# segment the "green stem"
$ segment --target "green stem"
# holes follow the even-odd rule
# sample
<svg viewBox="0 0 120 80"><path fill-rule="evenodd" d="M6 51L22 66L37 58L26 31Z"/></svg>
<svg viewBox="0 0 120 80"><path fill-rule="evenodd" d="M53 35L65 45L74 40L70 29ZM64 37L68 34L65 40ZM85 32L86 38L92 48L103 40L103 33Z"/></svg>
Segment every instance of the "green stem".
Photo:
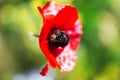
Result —
<svg viewBox="0 0 120 80"><path fill-rule="evenodd" d="M34 35L34 36L39 38L40 36L41 35L35 34Z"/></svg>

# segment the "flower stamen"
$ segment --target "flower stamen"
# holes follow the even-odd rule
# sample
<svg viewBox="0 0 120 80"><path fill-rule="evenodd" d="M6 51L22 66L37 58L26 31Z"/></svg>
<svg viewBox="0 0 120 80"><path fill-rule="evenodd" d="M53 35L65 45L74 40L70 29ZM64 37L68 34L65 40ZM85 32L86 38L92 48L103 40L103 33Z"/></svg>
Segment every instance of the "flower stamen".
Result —
<svg viewBox="0 0 120 80"><path fill-rule="evenodd" d="M68 35L64 32L60 30L53 30L48 37L47 41L48 39L48 44L51 45L55 46L56 47L63 47L67 45L69 40L69 39Z"/></svg>

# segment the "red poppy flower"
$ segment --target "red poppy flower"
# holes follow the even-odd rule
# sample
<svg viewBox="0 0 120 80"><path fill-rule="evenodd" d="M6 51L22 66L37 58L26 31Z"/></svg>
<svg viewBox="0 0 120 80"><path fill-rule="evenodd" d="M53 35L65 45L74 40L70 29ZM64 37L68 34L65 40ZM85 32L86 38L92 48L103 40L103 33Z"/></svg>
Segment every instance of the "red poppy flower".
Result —
<svg viewBox="0 0 120 80"><path fill-rule="evenodd" d="M38 9L43 17L43 26L40 35L39 40L39 44L41 49L48 61L47 65L45 66L40 74L44 76L47 72L49 68L49 66L52 66L53 68L57 67L63 72L68 72L72 70L73 70L74 67L76 62L77 57L76 52L76 50L79 44L82 33L82 27L81 23L78 19L78 12L76 8L72 7L69 5L56 4L55 2L51 1L42 8L38 7Z"/></svg>

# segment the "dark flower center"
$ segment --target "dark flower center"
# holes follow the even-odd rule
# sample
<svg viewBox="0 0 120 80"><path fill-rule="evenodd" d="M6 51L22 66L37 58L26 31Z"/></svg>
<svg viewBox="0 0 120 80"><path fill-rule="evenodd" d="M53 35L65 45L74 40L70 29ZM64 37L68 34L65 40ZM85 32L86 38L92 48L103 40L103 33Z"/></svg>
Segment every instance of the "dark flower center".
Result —
<svg viewBox="0 0 120 80"><path fill-rule="evenodd" d="M47 39L48 40L48 44L56 47L63 47L67 45L69 40L69 39L68 35L64 32L60 30L53 30L49 35Z"/></svg>

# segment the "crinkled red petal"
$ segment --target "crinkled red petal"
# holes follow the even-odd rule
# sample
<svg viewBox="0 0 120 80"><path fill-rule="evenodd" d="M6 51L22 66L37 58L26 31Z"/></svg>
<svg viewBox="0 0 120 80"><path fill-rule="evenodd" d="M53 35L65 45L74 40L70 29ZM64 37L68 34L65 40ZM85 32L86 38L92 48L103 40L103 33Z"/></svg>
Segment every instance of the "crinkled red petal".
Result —
<svg viewBox="0 0 120 80"><path fill-rule="evenodd" d="M42 51L51 65L52 67L56 67L56 66L60 67L54 57L51 53L48 46L46 39L49 33L52 26L53 26L52 23L54 21L52 21L60 9L64 7L64 5L55 4L55 2L51 1L53 2L50 2L43 7L44 8L38 7L38 9L39 11L43 17L43 25L40 35L39 41L40 47Z"/></svg>
<svg viewBox="0 0 120 80"><path fill-rule="evenodd" d="M70 39L69 44L68 45L64 47L64 49L56 58L57 62L59 63L61 67L61 71L64 72L71 72L69 71L73 70L74 67L76 62L77 58L76 50L80 42L80 38L82 34L82 26L79 20L77 18L76 23L75 21L73 28L74 26L74 29L68 30L66 30L66 33L69 35Z"/></svg>
<svg viewBox="0 0 120 80"><path fill-rule="evenodd" d="M42 51L51 65L53 67L59 66L53 55L51 53L49 49L49 47L47 43L47 37L50 31L51 26L48 22L48 25L47 23L45 24L44 25L41 31L39 40L39 44Z"/></svg>
<svg viewBox="0 0 120 80"><path fill-rule="evenodd" d="M78 18L78 13L76 9L70 6L66 6L61 10L60 10L58 14L56 16L54 20L54 24L58 29L65 30L74 29L74 25L76 21Z"/></svg>
<svg viewBox="0 0 120 80"><path fill-rule="evenodd" d="M47 20L45 19L51 20L51 18L56 16L60 9L61 11L62 7L63 9L65 5L59 4L57 4L53 1L49 2L41 9L39 6L38 9L43 17L43 19L44 19Z"/></svg>
<svg viewBox="0 0 120 80"><path fill-rule="evenodd" d="M49 65L47 63L46 65L42 70L40 73L43 77L44 76L47 74L49 67Z"/></svg>

